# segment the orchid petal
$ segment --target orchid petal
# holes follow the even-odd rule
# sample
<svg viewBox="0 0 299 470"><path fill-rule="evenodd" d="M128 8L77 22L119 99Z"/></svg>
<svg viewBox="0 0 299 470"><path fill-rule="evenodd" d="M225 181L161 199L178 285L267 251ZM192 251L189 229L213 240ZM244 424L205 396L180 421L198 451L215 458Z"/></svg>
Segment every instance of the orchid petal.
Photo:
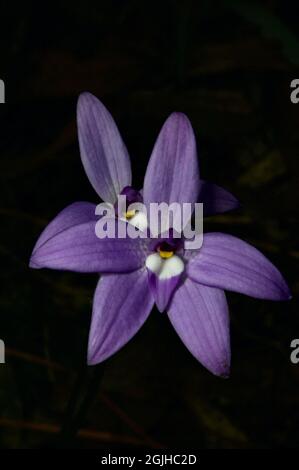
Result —
<svg viewBox="0 0 299 470"><path fill-rule="evenodd" d="M153 253L146 258L146 265L149 275L149 282L150 288L154 296L157 307L160 312L164 311L170 301L171 297L179 282L184 269L184 264L182 260L179 256L175 255L168 259L162 259L158 253Z"/></svg>
<svg viewBox="0 0 299 470"><path fill-rule="evenodd" d="M240 204L236 198L228 191L218 185L201 180L200 183L200 189L198 198L198 202L203 203L203 212L204 216L215 215L213 214L222 213L239 208Z"/></svg>
<svg viewBox="0 0 299 470"><path fill-rule="evenodd" d="M275 300L286 300L290 298L290 292L288 287L280 272L277 269L266 257L255 248L243 241L230 235L219 233L208 233L204 235L203 244L197 255L192 257L187 265L187 271L189 276L195 281L199 283L245 294L257 298Z"/></svg>
<svg viewBox="0 0 299 470"><path fill-rule="evenodd" d="M171 322L181 339L192 354L209 370L214 374L225 377L229 376L230 364L229 317L227 304L224 292L218 289L213 288L200 285L187 278L175 293L171 302L168 313Z"/></svg>
<svg viewBox="0 0 299 470"><path fill-rule="evenodd" d="M89 336L88 359L88 364L95 364L103 361L116 352L128 342L137 332L146 320L154 304L154 300L149 290L146 270L144 268L129 274L109 275L103 275L99 281L94 297L91 327Z"/></svg>
<svg viewBox="0 0 299 470"><path fill-rule="evenodd" d="M145 177L143 191L144 201L146 205L154 202L159 203L163 202L169 204L175 202L180 204L185 203L193 203L197 202L199 173L195 138L193 130L189 120L183 113L172 113L163 126L154 147L147 169Z"/></svg>
<svg viewBox="0 0 299 470"><path fill-rule="evenodd" d="M137 269L144 265L145 261L145 242L142 238L131 239L126 234L126 223L119 220L109 219L110 222L125 233L125 238L121 238L117 236L114 238L98 238L95 232L96 223L92 221L70 227L54 236L34 251L31 258L30 266L34 268L47 268L65 270L69 270L79 272L115 272L129 272Z"/></svg>
<svg viewBox="0 0 299 470"><path fill-rule="evenodd" d="M77 108L77 118L80 149L82 162L90 182L100 197L106 202L115 203L118 196L124 187L131 185L131 168L129 155L115 123L110 113L105 107L96 97L87 92L80 95Z"/></svg>
<svg viewBox="0 0 299 470"><path fill-rule="evenodd" d="M51 238L61 232L73 226L84 223L89 221L96 220L95 209L96 211L96 205L88 202L77 202L68 206L59 213L47 226L43 231L37 241L33 251L34 252L42 245L46 242Z"/></svg>

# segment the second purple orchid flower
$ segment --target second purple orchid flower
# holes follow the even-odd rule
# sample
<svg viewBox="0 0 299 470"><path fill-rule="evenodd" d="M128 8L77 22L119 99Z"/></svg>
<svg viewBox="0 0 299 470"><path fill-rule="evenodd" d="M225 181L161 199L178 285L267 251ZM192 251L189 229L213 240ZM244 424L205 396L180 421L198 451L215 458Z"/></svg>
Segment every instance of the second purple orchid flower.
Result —
<svg viewBox="0 0 299 470"><path fill-rule="evenodd" d="M187 250L183 239L129 239L98 239L95 233L96 216L94 203L79 202L65 208L46 228L37 241L30 260L30 267L69 270L80 272L97 272L102 274L95 292L88 350L88 364L94 364L104 361L128 342L145 322L155 302L160 311L166 310L172 325L190 352L208 369L214 374L225 377L229 376L230 364L229 314L224 290L230 290L261 299L286 300L290 298L289 288L281 275L271 262L252 246L232 236L220 233L204 233L202 248L195 250ZM81 156L86 173L94 189L104 201L115 204L119 194L125 194L130 203L143 201L146 206L153 202L178 203L187 203L203 202L204 215L228 211L238 206L237 200L225 190L215 185L200 180L195 138L191 124L185 114L173 113L164 124L154 147L147 169L142 192L132 188L132 179L129 155L111 115L99 100L89 93L83 93L78 100L78 127Z"/></svg>

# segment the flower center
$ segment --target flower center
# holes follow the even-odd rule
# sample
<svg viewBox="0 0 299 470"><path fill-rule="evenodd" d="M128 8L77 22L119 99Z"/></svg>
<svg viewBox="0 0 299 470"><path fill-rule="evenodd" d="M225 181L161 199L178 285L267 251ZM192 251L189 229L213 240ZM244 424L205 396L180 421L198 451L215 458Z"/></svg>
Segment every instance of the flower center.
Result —
<svg viewBox="0 0 299 470"><path fill-rule="evenodd" d="M115 208L117 215L121 217L125 217L127 220L131 220L138 212L137 210L128 210L128 209L131 204L138 203L142 203L143 199L142 200L142 196L139 191L136 190L130 186L126 186L121 192L120 195L126 197L126 202L125 207L121 207L121 212L122 213L118 214L118 203L115 204Z"/></svg>
<svg viewBox="0 0 299 470"><path fill-rule="evenodd" d="M174 253L175 249L175 247L166 242L161 242L156 248L157 252L159 253L160 257L164 259L168 259L172 257Z"/></svg>
<svg viewBox="0 0 299 470"><path fill-rule="evenodd" d="M134 210L130 210L125 213L125 218L128 220L132 219L135 215L138 212Z"/></svg>

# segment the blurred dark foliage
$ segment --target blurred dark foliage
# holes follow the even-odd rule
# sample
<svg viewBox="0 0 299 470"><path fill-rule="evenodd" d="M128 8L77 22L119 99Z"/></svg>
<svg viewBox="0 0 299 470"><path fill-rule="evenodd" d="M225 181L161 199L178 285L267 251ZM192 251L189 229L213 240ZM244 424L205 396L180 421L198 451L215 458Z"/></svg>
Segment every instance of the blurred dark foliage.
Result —
<svg viewBox="0 0 299 470"><path fill-rule="evenodd" d="M42 448L62 445L59 432L77 375L85 362L93 293L98 276L29 270L28 262L32 248L42 229L64 207L76 200L98 201L81 167L76 130L75 110L78 93L87 90L98 96L110 110L117 122L131 155L136 188L141 186L145 169L158 131L168 115L175 110L185 112L191 120L197 136L202 176L231 190L242 201L242 210L206 220L204 229L224 231L243 238L263 251L280 268L290 284L295 299L286 303L260 301L228 293L231 316L232 352L232 374L229 380L216 379L190 355L174 332L166 316L155 311L140 332L124 349L107 361L101 386L86 412L73 447L108 448L121 445L135 447L184 446L200 448L273 448L298 446L299 398L299 367L290 362L290 341L299 337L298 295L298 181L299 107L290 102L290 81L299 76L299 29L292 3L279 0L260 2L227 1L141 2L137 0L86 1L65 0L60 2L1 2L0 76L6 83L6 105L0 105L1 265L0 336L6 343L6 365L0 365L0 442L2 447ZM83 375L82 387L88 386L88 377Z"/></svg>

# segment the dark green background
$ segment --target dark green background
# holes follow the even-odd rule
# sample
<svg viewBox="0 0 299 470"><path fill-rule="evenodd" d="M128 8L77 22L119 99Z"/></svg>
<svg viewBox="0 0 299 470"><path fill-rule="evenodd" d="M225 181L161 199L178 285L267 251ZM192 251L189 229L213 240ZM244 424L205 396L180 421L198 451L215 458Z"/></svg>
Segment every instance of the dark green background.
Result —
<svg viewBox="0 0 299 470"><path fill-rule="evenodd" d="M147 162L160 126L172 111L183 111L189 116L196 132L202 176L232 191L241 201L243 209L205 221L205 229L223 231L243 238L262 250L283 272L295 296L291 302L279 303L256 300L235 294L228 294L231 316L232 350L232 371L230 380L219 379L209 373L190 355L174 332L166 316L155 311L137 336L122 350L107 361L101 385L80 421L81 435L67 444L73 447L99 447L107 449L123 444L129 448L152 446L211 448L274 448L299 446L299 367L290 362L290 341L299 337L298 295L298 181L299 107L290 102L290 81L299 77L299 27L292 3L276 0L264 2L202 1L65 1L59 2L1 2L0 76L6 83L6 104L0 105L1 265L0 334L6 345L6 365L0 365L0 441L2 448L66 446L65 438L58 434L75 379L85 361L93 292L98 276L29 269L28 262L32 248L42 229L64 207L74 201L87 200L99 202L81 166L76 132L75 111L78 94L86 89L98 96L113 114L131 154L135 187L141 187ZM94 374L103 372L96 368L80 380L83 396Z"/></svg>

